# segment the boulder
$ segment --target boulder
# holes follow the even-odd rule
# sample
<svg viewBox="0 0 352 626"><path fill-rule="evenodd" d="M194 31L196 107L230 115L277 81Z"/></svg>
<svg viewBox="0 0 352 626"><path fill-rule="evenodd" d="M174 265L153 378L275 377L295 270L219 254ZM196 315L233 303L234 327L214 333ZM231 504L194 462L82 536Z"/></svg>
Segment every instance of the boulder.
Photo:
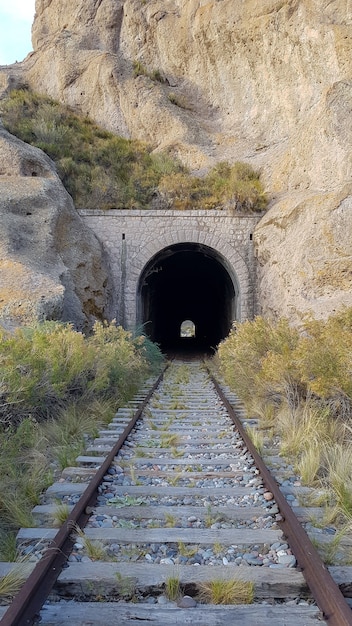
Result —
<svg viewBox="0 0 352 626"><path fill-rule="evenodd" d="M27 144L10 134L0 125L0 319L2 324L7 327L20 324L30 324L43 319L55 319L72 322L77 329L88 331L95 319L109 318L110 286L109 268L100 242L77 214L72 201L58 177L53 163L42 151Z"/></svg>

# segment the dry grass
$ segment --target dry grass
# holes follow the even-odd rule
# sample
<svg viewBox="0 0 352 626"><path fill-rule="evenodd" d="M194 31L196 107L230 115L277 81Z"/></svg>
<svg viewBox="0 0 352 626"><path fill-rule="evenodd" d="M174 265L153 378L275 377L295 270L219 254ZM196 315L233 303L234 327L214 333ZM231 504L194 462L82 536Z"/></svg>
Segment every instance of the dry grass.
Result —
<svg viewBox="0 0 352 626"><path fill-rule="evenodd" d="M326 448L325 453L325 460L326 474L325 483L331 486L336 500L336 504L342 516L352 525L352 443L346 444L336 443Z"/></svg>
<svg viewBox="0 0 352 626"><path fill-rule="evenodd" d="M170 448L176 447L178 446L180 442L180 437L176 434L169 434L165 433L167 434L162 434L160 440L160 447L163 448L167 448L172 447Z"/></svg>
<svg viewBox="0 0 352 626"><path fill-rule="evenodd" d="M189 546L185 545L184 542L180 541L178 543L178 551L180 555L188 558L192 558L198 551L198 546L191 545Z"/></svg>
<svg viewBox="0 0 352 626"><path fill-rule="evenodd" d="M276 418L275 409L274 405L260 398L258 398L253 400L251 408L253 415L259 419L259 428L262 430L271 430L275 425Z"/></svg>
<svg viewBox="0 0 352 626"><path fill-rule="evenodd" d="M328 410L314 406L313 404L307 403L299 405L295 411L290 410L287 406L283 405L277 417L277 428L281 437L282 446L281 449L282 454L291 454L297 457L302 451L309 447L316 446L317 449L321 449L326 445L330 445L331 443L340 439L342 432L340 423L336 420L332 420Z"/></svg>
<svg viewBox="0 0 352 626"><path fill-rule="evenodd" d="M220 556L223 552L224 551L224 547L221 543L217 542L216 541L213 545L213 551L216 556Z"/></svg>
<svg viewBox="0 0 352 626"><path fill-rule="evenodd" d="M261 454L264 446L264 440L263 435L257 427L253 427L247 426L246 431L252 442L259 454Z"/></svg>
<svg viewBox="0 0 352 626"><path fill-rule="evenodd" d="M298 462L296 465L296 468L304 485L314 485L318 480L321 469L321 463L323 448L315 443L311 447L304 449Z"/></svg>
<svg viewBox="0 0 352 626"><path fill-rule="evenodd" d="M33 566L30 562L29 564L27 558L18 558L7 574L0 578L0 600L5 601L9 601L19 592L30 572Z"/></svg>
<svg viewBox="0 0 352 626"><path fill-rule="evenodd" d="M169 513L165 513L164 518L165 516L165 526L168 528L173 528L176 526L177 520L177 519L173 514Z"/></svg>
<svg viewBox="0 0 352 626"><path fill-rule="evenodd" d="M275 444L280 444L280 455L287 458L301 478L302 483L314 487L314 497L298 496L301 505L325 507L324 521L328 524L333 524L342 532L346 526L352 529L352 309L348 307L325 321L305 318L299 329L291 327L289 320L279 319L276 323L258 316L253 322L236 323L236 328L219 347L217 358L221 374L249 411L253 412L259 419L259 427L267 429L267 437L275 439ZM333 558L334 545L328 558Z"/></svg>
<svg viewBox="0 0 352 626"><path fill-rule="evenodd" d="M208 582L201 583L199 586L199 592L198 597L201 603L220 605L246 604L250 604L253 602L254 594L254 583L245 581L238 579L232 579L228 580L224 579L215 579Z"/></svg>
<svg viewBox="0 0 352 626"><path fill-rule="evenodd" d="M83 546L86 553L88 557L94 561L99 560L106 560L107 554L103 542L96 540L91 540L78 525L74 525L73 530L79 541Z"/></svg>
<svg viewBox="0 0 352 626"><path fill-rule="evenodd" d="M65 522L68 518L70 513L70 508L67 504L59 503L58 503L54 512L53 517L53 522L55 527L61 527Z"/></svg>
<svg viewBox="0 0 352 626"><path fill-rule="evenodd" d="M183 592L183 591L180 584L180 579L178 576L174 576L166 579L165 584L165 594L167 598L171 601L177 601L180 597Z"/></svg>

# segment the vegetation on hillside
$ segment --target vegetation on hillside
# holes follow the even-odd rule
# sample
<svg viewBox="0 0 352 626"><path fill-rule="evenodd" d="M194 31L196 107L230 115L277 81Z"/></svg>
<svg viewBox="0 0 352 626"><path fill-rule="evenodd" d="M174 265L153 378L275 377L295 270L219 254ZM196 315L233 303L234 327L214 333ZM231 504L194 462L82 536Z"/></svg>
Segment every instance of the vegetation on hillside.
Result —
<svg viewBox="0 0 352 626"><path fill-rule="evenodd" d="M115 135L99 127L88 118L77 114L71 109L48 98L24 89L14 90L1 103L0 110L4 126L12 133L24 141L41 149L55 162L59 176L72 197L77 208L96 208L100 209L121 208L149 208L155 197L161 194L165 207L180 209L197 208L220 208L228 201L246 211L262 211L266 205L266 198L258 174L248 164L237 163L232 166L227 163L218 164L206 177L201 178L194 176L175 158L166 153L153 153L151 147L139 141L126 139Z"/></svg>
<svg viewBox="0 0 352 626"><path fill-rule="evenodd" d="M263 211L267 203L259 175L250 165L238 161L232 165L226 162L222 162L213 167L208 174L202 178L191 176L184 172L172 173L160 180L159 189L166 198L173 209L211 209L231 203L242 211Z"/></svg>
<svg viewBox="0 0 352 626"><path fill-rule="evenodd" d="M83 451L89 436L96 436L98 427L111 420L118 407L131 397L146 376L160 368L162 356L158 348L143 336L136 336L112 324L96 323L92 335L86 338L69 325L56 322L44 322L32 328L19 328L12 334L0 329L0 368L1 372L0 391L0 560L12 558L16 552L11 532L21 526L32 525L31 510L39 501L39 495L52 481L54 472L75 464L76 456Z"/></svg>
<svg viewBox="0 0 352 626"><path fill-rule="evenodd" d="M285 318L275 323L260 317L239 325L220 346L218 353L221 372L228 384L234 389L245 404L248 414L259 418L259 427L269 438L278 434L281 442L281 454L290 458L304 483L322 487L326 490L329 514L333 513L340 522L350 525L352 518L352 309L346 309L325 321L307 320L300 330L291 327Z"/></svg>

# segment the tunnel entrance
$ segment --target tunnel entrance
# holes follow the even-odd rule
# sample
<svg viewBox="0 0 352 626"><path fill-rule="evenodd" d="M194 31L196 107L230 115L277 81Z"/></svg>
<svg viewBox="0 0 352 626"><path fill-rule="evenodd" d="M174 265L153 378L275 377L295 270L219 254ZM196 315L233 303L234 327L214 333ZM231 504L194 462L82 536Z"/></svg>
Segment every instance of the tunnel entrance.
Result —
<svg viewBox="0 0 352 626"><path fill-rule="evenodd" d="M180 330L180 337L183 338L187 337L190 338L194 338L196 335L196 328L194 323L190 320L184 320L181 325Z"/></svg>
<svg viewBox="0 0 352 626"><path fill-rule="evenodd" d="M148 336L159 344L163 351L201 350L205 351L214 350L220 341L226 337L236 316L236 297L238 293L236 278L230 275L231 271L225 259L213 249L201 244L183 243L167 247L154 256L146 265L140 277L138 292L138 318ZM191 336L183 334L180 327L187 320L193 324L195 331Z"/></svg>

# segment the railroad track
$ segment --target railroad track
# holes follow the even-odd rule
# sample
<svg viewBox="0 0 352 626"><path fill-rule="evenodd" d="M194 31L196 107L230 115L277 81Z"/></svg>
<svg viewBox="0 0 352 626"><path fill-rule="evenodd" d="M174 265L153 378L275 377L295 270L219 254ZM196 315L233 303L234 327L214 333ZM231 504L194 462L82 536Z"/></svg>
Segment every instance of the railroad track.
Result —
<svg viewBox="0 0 352 626"><path fill-rule="evenodd" d="M48 489L41 505L32 511L38 523L36 528L21 529L17 538L23 554L31 554L30 573L20 592L9 607L1 607L1 626L21 626L39 623L44 626L138 624L142 621L158 626L170 624L218 625L227 626L241 621L242 626L312 626L324 623L334 626L352 625L352 613L337 585L320 559L281 491L250 442L241 424L242 410L234 395L228 401L200 363L174 361L151 390L144 389L128 407L119 410L109 426L79 460L79 467L65 469L61 480ZM232 579L248 583L244 593L253 595L253 604L216 605L206 597L211 586L221 592ZM59 530L54 527L54 519L65 510L69 516ZM4 563L0 572L4 573L13 566Z"/></svg>

